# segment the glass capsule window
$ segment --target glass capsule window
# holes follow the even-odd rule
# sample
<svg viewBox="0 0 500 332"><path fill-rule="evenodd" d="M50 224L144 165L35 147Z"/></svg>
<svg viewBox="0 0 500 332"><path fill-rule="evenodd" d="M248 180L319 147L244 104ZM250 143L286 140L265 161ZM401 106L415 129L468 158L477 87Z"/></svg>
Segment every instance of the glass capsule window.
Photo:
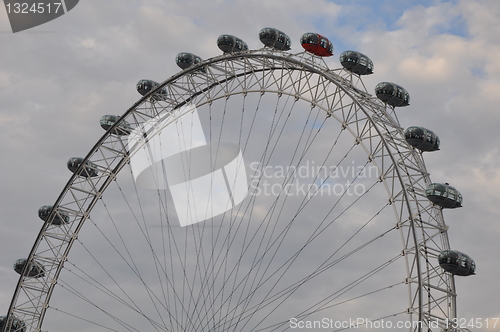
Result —
<svg viewBox="0 0 500 332"><path fill-rule="evenodd" d="M44 266L37 262L33 261L34 262L30 263L25 272L25 276L34 277L43 277L44 275L45 270ZM24 268L27 263L27 259L18 259L14 264L14 270L19 274L23 273Z"/></svg>
<svg viewBox="0 0 500 332"><path fill-rule="evenodd" d="M433 132L425 128L416 126L412 126L407 128L404 133L406 139L408 143L414 147L423 151L434 151L439 150L440 141L437 135Z"/></svg>
<svg viewBox="0 0 500 332"><path fill-rule="evenodd" d="M218 40L218 44L225 45L234 46L233 37L229 35L221 35Z"/></svg>
<svg viewBox="0 0 500 332"><path fill-rule="evenodd" d="M469 267L468 266L467 261L467 257L463 256L461 258L461 266L465 268Z"/></svg>
<svg viewBox="0 0 500 332"><path fill-rule="evenodd" d="M376 93L378 94L382 94L393 95L395 91L394 87L391 83L383 82L384 83L379 83L376 87Z"/></svg>
<svg viewBox="0 0 500 332"><path fill-rule="evenodd" d="M291 48L291 41L289 37L285 34L284 33L280 33L278 40L278 42L282 43L284 45L280 48L283 50L290 50Z"/></svg>
<svg viewBox="0 0 500 332"><path fill-rule="evenodd" d="M60 225L64 222L65 223L69 223L69 215L66 213L62 211L58 210L56 210L56 214L51 222L52 222L53 225ZM41 220L46 221L47 221L52 211L53 207L54 206L42 206L38 211L38 215Z"/></svg>
<svg viewBox="0 0 500 332"><path fill-rule="evenodd" d="M25 332L26 330L26 326L25 322L12 315L9 320L7 320L7 316L0 316L0 331L3 331L4 326L8 323L11 324L10 330L6 331L9 332Z"/></svg>
<svg viewBox="0 0 500 332"><path fill-rule="evenodd" d="M119 117L111 115L104 115L100 120L101 127L106 128L106 127L108 128L115 124L116 122L117 120L118 122Z"/></svg>
<svg viewBox="0 0 500 332"><path fill-rule="evenodd" d="M157 86L159 84L150 80L142 80L137 83L137 90L150 91L152 88Z"/></svg>
<svg viewBox="0 0 500 332"><path fill-rule="evenodd" d="M407 103L409 103L410 98L409 93L405 91L403 94L403 100Z"/></svg>
<svg viewBox="0 0 500 332"><path fill-rule="evenodd" d="M261 41L265 46L273 48L280 50L289 50L291 45L291 41L289 37L284 33L278 29L270 28L263 28L259 33L259 37Z"/></svg>
<svg viewBox="0 0 500 332"><path fill-rule="evenodd" d="M453 187L446 184L433 183L427 187L425 193L428 198L433 202L438 205L444 208L456 208L462 206L462 196L460 192ZM441 199L438 198L441 197Z"/></svg>
<svg viewBox="0 0 500 332"><path fill-rule="evenodd" d="M326 40L327 39L321 38L320 42L320 46L326 49L328 48L328 44Z"/></svg>
<svg viewBox="0 0 500 332"><path fill-rule="evenodd" d="M374 68L373 62L370 60L369 59L367 66L372 72Z"/></svg>
<svg viewBox="0 0 500 332"><path fill-rule="evenodd" d="M424 135L424 131L422 128L418 127L409 127L405 132L405 136L408 138L419 139L423 139Z"/></svg>
<svg viewBox="0 0 500 332"><path fill-rule="evenodd" d="M78 175L80 175L86 177L94 177L98 175L98 171L96 170L97 166L93 163L89 161L88 160L85 164L86 167L83 168ZM76 172L82 163L84 159L79 157L75 157L68 160L67 166L70 171L74 173Z"/></svg>
<svg viewBox="0 0 500 332"><path fill-rule="evenodd" d="M317 45L319 44L318 35L314 33L306 33L302 36L301 40L301 44L313 44Z"/></svg>
<svg viewBox="0 0 500 332"><path fill-rule="evenodd" d="M46 220L46 219L50 214L52 210L52 206L43 206L38 210L38 214L39 216L42 220Z"/></svg>
<svg viewBox="0 0 500 332"><path fill-rule="evenodd" d="M101 120L101 125L107 126L111 126L115 123L114 121L106 120Z"/></svg>
<svg viewBox="0 0 500 332"><path fill-rule="evenodd" d="M187 53L181 53L177 55L176 60L177 63L190 63L192 61L192 57Z"/></svg>
<svg viewBox="0 0 500 332"><path fill-rule="evenodd" d="M446 191L447 193L446 187L442 184L436 183L432 183L434 184L429 185L427 189L426 190L426 195L429 196L439 196L446 197Z"/></svg>
<svg viewBox="0 0 500 332"><path fill-rule="evenodd" d="M274 39L276 38L276 30L272 28L266 28L261 31L261 35L263 38Z"/></svg>

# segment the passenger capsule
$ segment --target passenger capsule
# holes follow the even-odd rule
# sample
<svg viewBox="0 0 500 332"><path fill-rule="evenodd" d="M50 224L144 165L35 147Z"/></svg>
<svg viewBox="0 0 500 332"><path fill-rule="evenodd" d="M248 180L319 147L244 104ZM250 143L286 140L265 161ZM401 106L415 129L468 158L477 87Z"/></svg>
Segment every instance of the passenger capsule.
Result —
<svg viewBox="0 0 500 332"><path fill-rule="evenodd" d="M45 267L41 264L35 261L29 263L28 267L25 272L24 276L33 277L37 278L46 276L45 275ZM27 263L27 259L18 259L14 264L14 269L18 274L22 274Z"/></svg>
<svg viewBox="0 0 500 332"><path fill-rule="evenodd" d="M440 142L439 137L432 131L422 127L416 126L412 126L407 128L404 132L405 138L408 143L415 148L420 150L429 152L439 150Z"/></svg>
<svg viewBox="0 0 500 332"><path fill-rule="evenodd" d="M61 225L64 223L69 223L69 215L66 213L58 210L55 214L53 219L52 222L53 225ZM48 205L47 206L43 206L39 208L38 213L39 218L44 221L47 221L52 211L53 207L54 206Z"/></svg>
<svg viewBox="0 0 500 332"><path fill-rule="evenodd" d="M308 52L318 56L324 57L333 56L333 44L325 37L316 33L306 33L301 36L300 42L303 48Z"/></svg>
<svg viewBox="0 0 500 332"><path fill-rule="evenodd" d="M446 271L454 275L463 276L475 275L476 266L474 261L467 255L458 251L454 250L445 250L439 253L438 259L439 265Z"/></svg>
<svg viewBox="0 0 500 332"><path fill-rule="evenodd" d="M429 200L435 204L444 208L455 208L462 207L462 201L463 199L461 193L453 187L446 183L445 184L439 183L432 183L426 188L425 192L426 196Z"/></svg>
<svg viewBox="0 0 500 332"><path fill-rule="evenodd" d="M144 96L154 89L159 86L159 83L155 82L155 81L143 79L143 80L138 81L136 88L139 93ZM165 100L166 96L167 96L167 92L166 88L162 88L160 91L154 94L153 99L158 100Z"/></svg>
<svg viewBox="0 0 500 332"><path fill-rule="evenodd" d="M115 123L119 121L120 117L121 116L113 115L105 115L101 117L100 122L101 127L106 131L110 129ZM129 135L132 130L131 126L130 125L127 121L122 121L114 131L113 134L115 134L119 136L128 135Z"/></svg>
<svg viewBox="0 0 500 332"><path fill-rule="evenodd" d="M26 330L26 326L25 322L18 318L13 315L11 315L11 319L7 320L7 316L0 316L0 331L4 331L5 326L10 325L10 329L6 330L5 331L6 332L25 332Z"/></svg>
<svg viewBox="0 0 500 332"><path fill-rule="evenodd" d="M230 53L246 51L248 50L248 45L242 40L232 35L229 35L225 34L218 37L217 42L218 47L225 53Z"/></svg>
<svg viewBox="0 0 500 332"><path fill-rule="evenodd" d="M291 49L291 41L290 37L281 31L277 29L273 28L263 28L259 33L259 39L265 46L276 49L276 50L287 51Z"/></svg>
<svg viewBox="0 0 500 332"><path fill-rule="evenodd" d="M378 84L375 88L375 92L377 97L384 102L394 107L399 107L408 106L410 98L409 93L402 87L394 83L387 82L383 82Z"/></svg>
<svg viewBox="0 0 500 332"><path fill-rule="evenodd" d="M87 160L85 167L83 167L78 175L85 177L94 177L98 175L97 166L91 162ZM83 162L83 158L79 157L73 157L68 160L67 165L68 168L71 172L76 173L82 164Z"/></svg>
<svg viewBox="0 0 500 332"><path fill-rule="evenodd" d="M198 56L191 53L183 52L179 53L176 57L176 64L182 69L186 69L194 65L198 64L202 62L202 59ZM200 68L201 71L205 72L205 68Z"/></svg>
<svg viewBox="0 0 500 332"><path fill-rule="evenodd" d="M343 67L348 70L356 74L361 75L366 75L373 74L373 67L374 69L373 63L370 58L363 54L359 52L355 51L344 51L340 56L340 62Z"/></svg>

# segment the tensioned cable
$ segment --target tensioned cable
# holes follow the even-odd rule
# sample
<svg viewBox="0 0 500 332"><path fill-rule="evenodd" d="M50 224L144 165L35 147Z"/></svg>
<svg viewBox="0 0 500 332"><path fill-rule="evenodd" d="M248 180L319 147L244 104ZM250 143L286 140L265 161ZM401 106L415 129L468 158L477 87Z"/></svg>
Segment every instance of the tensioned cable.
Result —
<svg viewBox="0 0 500 332"><path fill-rule="evenodd" d="M307 146L306 146L298 162L299 165L301 161L308 149ZM283 232L276 239L273 243L280 237L282 237L282 242L284 238L283 233ZM279 249L279 245L275 251L275 253L278 252ZM286 232L288 232L289 228L288 226L286 229L285 227ZM260 282L258 283L262 282L262 279L265 273L264 273L261 278ZM334 144L331 149L330 151L331 153L331 151L336 144ZM282 208L282 210L285 206L283 202ZM293 174L292 174L289 179L293 178ZM321 128L322 126L319 127L318 131L318 133ZM314 140L314 138L309 145L310 146ZM269 247L269 243L268 246L266 250L266 252ZM269 268L269 263L268 266L265 271ZM307 122L304 128L305 129L307 125ZM339 137L341 133L340 131L339 135ZM286 201L286 197L285 195L285 199ZM290 222L289 226L291 224ZM313 127L315 126L310 126ZM316 134L315 137L317 134L316 132ZM337 139L336 142L338 139L337 137Z"/></svg>
<svg viewBox="0 0 500 332"><path fill-rule="evenodd" d="M158 276L160 275L158 267L159 258L157 256L152 245L150 236L147 232L147 227L141 201L136 184L133 181L135 194L138 203L144 225L143 227L133 212L134 218L132 218L136 221L136 225L140 228L143 235L151 251L152 256ZM138 275L139 278L145 287L147 293L160 318L163 319L154 299L156 299L167 311L172 320L179 324L178 320L171 314L170 309L166 308L166 304L163 304L153 290L148 287L142 277ZM130 204L127 199L118 183L116 183L122 195L122 196L130 210L133 211ZM166 278L167 282L169 282L166 272L164 267L162 267L162 271ZM174 287L174 292L175 296L178 296L176 292ZM162 283L162 279L159 277L160 283ZM110 219L113 220L113 219L110 214ZM162 296L165 296L164 292Z"/></svg>
<svg viewBox="0 0 500 332"><path fill-rule="evenodd" d="M213 262L220 261L218 260L222 257L220 256L215 257L215 255L212 254L212 256L211 261ZM224 243L228 243L229 237L226 237L226 240L225 238ZM227 258L225 258L224 257L223 261L227 261ZM227 249L226 251L226 257L227 257ZM255 118L252 120L254 122ZM252 123L252 127L253 126L253 122L252 121ZM216 274L214 278L217 276ZM249 135L251 133L250 131ZM260 99L259 102L260 104ZM214 260L214 256L215 258ZM219 270L220 272L220 269Z"/></svg>
<svg viewBox="0 0 500 332"><path fill-rule="evenodd" d="M231 274L229 270L227 270L227 263L228 259L227 256L227 252L231 246L232 242L226 241L225 240L226 246L226 254L224 259L223 260L225 268L224 269L224 278L222 279L226 280L226 276L231 276L232 272ZM192 302L195 299L193 294L190 295L192 296L188 296L189 302L188 307L185 311L190 312L190 307L192 303L193 303L194 307L198 307L198 301L200 301L200 298L198 298L197 302ZM271 236L267 242L267 244L265 252L267 253L267 249L273 246L273 243L277 242L276 241L270 242L273 237ZM192 228L192 232L198 231L198 235L199 235L203 236L204 232L202 228ZM147 241L151 247L152 248L151 240L149 235L150 234L146 233L145 237ZM187 286L187 288L193 289L194 282L197 280L193 277L191 284L190 282L191 287ZM202 271L199 265L197 263L196 268L196 270L199 275ZM212 287L212 298L217 298L216 294L214 292L216 287ZM272 207L270 210L271 215L271 217L273 212L277 207L274 203ZM211 259L212 264L211 266L215 268L217 260ZM210 299L208 298L204 298L202 307L205 307L207 302L206 301ZM202 261L206 261L204 259L204 254L203 250L199 251L202 256ZM198 247L201 248L202 246L202 241L200 240L196 243L198 243ZM224 300L224 288L222 291L222 296L220 296L221 300ZM156 263L156 257L155 259L156 253L151 253L154 257L155 265ZM268 155L269 157L267 161L268 163L273 150L270 151L272 152ZM235 277L233 280L233 285L235 284L237 280ZM283 204L280 210L281 211L283 210L285 206L283 202ZM277 130L277 127L270 126L274 129L272 131ZM164 292L163 296L164 298L168 298L168 297ZM233 297L229 297L229 301L233 301ZM216 276L219 274L212 273L212 276ZM163 246L165 248L166 246L164 241ZM234 241L235 237L233 237L231 241ZM172 241L168 241L170 246ZM218 311L221 315L222 311L219 310ZM239 271L239 266L238 264L237 271ZM263 273L264 276L267 270L264 270L264 275ZM277 145L277 142L274 146L274 149ZM148 228L147 227L144 222L144 227ZM280 234L277 238L279 239L281 236ZM247 251L243 250L242 248L242 253ZM181 259L180 261L185 261L185 259ZM236 288L233 286L233 292ZM301 205L302 208L300 210L304 209L303 208L302 203ZM189 232L186 230L185 235ZM232 227L232 223L230 223L230 227ZM171 230L169 225L169 227L169 233ZM239 272L236 272L236 276L237 276ZM280 135L277 140L277 141L278 143ZM312 133L309 133L309 138L311 134ZM173 235L172 238L176 238ZM164 253L167 251L164 249ZM162 265L166 267L166 264ZM185 274L185 277L187 278L187 275ZM186 282L188 279L184 279ZM261 282L256 283L259 285L260 283ZM258 249L257 253L260 251ZM158 271L158 266L157 268L157 273ZM186 272L184 269L184 273L186 273ZM183 252L186 253L186 250ZM142 206L141 204L141 208L142 210ZM278 216L280 215L278 212ZM162 226L162 230L163 232L163 228ZM184 257L186 257L184 253ZM178 301L174 301L175 303ZM259 264L262 264L262 260L261 263ZM215 280L215 278L212 279ZM304 129L306 128L305 126ZM220 228L219 231L220 233ZM273 234L275 233L270 233ZM206 271L206 266L205 268ZM244 279L247 280L249 279ZM258 279L253 279L256 280Z"/></svg>
<svg viewBox="0 0 500 332"><path fill-rule="evenodd" d="M78 274L71 269L66 267L66 271L83 281L90 286L98 290L112 299L136 312L142 314L141 311L136 308L125 300L119 296L108 287L104 285L86 272L70 261L67 261L68 265L69 263L83 275ZM69 285L64 279L61 283ZM85 277L81 276L84 275Z"/></svg>
<svg viewBox="0 0 500 332"><path fill-rule="evenodd" d="M68 312L58 308L55 308L51 307L51 309L64 314L68 316L73 317L85 322L104 329L111 331L120 332L120 330L118 330L112 329L101 324L99 324L90 319L87 319ZM126 327L125 327L126 329L128 328Z"/></svg>
<svg viewBox="0 0 500 332"><path fill-rule="evenodd" d="M129 256L132 261L133 267L130 264L122 255L118 249L114 246L112 242L108 239L107 241L112 245L115 250L125 262L137 276L141 281L145 287L146 290L153 304L156 308L156 304L152 296L154 294L152 290L146 285L143 279L140 275L140 273L128 250L128 248L124 242L127 252ZM145 233L144 229L140 224L125 196L122 191L122 195L130 210L135 219L137 224L140 228L146 240L151 248L152 250L152 246L149 235ZM116 226L116 223L111 216L108 210L108 214L117 232L122 240L123 242L120 232ZM136 195L140 203L139 195L137 193L137 187L136 189ZM140 209L143 216L143 221L144 217L142 206ZM95 227L98 229L100 228L94 222ZM104 237L106 238L106 235L99 230ZM105 270L102 264L98 264ZM94 258L97 262L97 258L93 255ZM157 308L158 313L161 317L160 313ZM122 288L122 290L126 295L126 293ZM155 261L156 264L156 257L154 257ZM105 272L109 275L108 271ZM153 251L153 257L155 255ZM129 298L132 302L134 301ZM107 207L105 205L106 209L107 211Z"/></svg>
<svg viewBox="0 0 500 332"><path fill-rule="evenodd" d="M126 306L141 314L142 316L147 317L139 308L136 304L123 289L116 280L115 278L110 275L110 274L99 261L88 249L84 244L80 242L82 246L87 252L97 263L103 270L113 282L124 294L130 301L135 308L132 308L130 305ZM120 320L116 318L107 311L101 308L96 304L88 299L80 293L76 291L65 288L71 292L90 304L97 308L103 312L114 320L118 322L123 326L127 325ZM61 280L60 284L68 286L68 284Z"/></svg>
<svg viewBox="0 0 500 332"><path fill-rule="evenodd" d="M280 138L287 123L291 113L293 112L296 100L291 107L287 107L290 96L291 95L287 95L287 99L282 107L280 112L278 112L278 107L281 97L277 98L272 124L270 128L269 136L267 145L264 150L260 161L265 160L265 157L270 146L271 139L278 128L278 124L283 115L286 114L286 117L280 131L278 137L274 140L276 141L270 152L268 156L268 162L265 162L264 167L267 167L269 161L275 150L277 145L280 141ZM248 228L251 222L251 218L250 217L247 223L247 228L243 241L241 245L241 252L239 257L235 276L234 275L232 288L229 298L228 296L229 303L227 306L229 311L231 307L230 304L237 286L236 284L241 260L247 248L246 241L248 237ZM248 279L249 278L245 277L245 284L240 294L240 299L243 294ZM252 211L254 205L257 200L252 200ZM257 253L259 252L262 244L262 240L258 248ZM272 204L272 209L274 208L275 204L279 198L276 198L275 203ZM275 224L271 232L270 238L274 232ZM232 275L236 268L233 268L229 275ZM226 320L229 319L229 315L226 315L226 319L222 325L224 325ZM265 232L267 232L267 228L269 225L269 223L266 224ZM227 300L225 300L221 305L226 305ZM237 311L234 311L233 318L230 318L231 321L234 317ZM254 236L253 236L248 245L252 242ZM260 228L260 225L255 233L255 235ZM275 121L275 118L278 113L278 117ZM251 271L246 274L249 276ZM241 302L238 298L237 303ZM285 109L288 109L288 112L285 112ZM273 125L276 121L276 126ZM261 178L260 176L259 181L260 183ZM230 245L232 245L233 239ZM218 325L221 325L220 321ZM249 203L248 207L251 205ZM238 285L242 283L240 282ZM255 257L254 260L255 263Z"/></svg>
<svg viewBox="0 0 500 332"><path fill-rule="evenodd" d="M405 281L403 281L371 291L333 304L328 305L310 312L298 314L291 318L295 318L298 320L302 320L312 314L344 304L381 292L394 288L396 286L403 285ZM351 284L347 285L342 289L331 296L334 297L332 301L336 299L344 294L348 291L377 273L394 261L402 256L397 256L366 274L355 280ZM269 331L274 331L283 326L286 331L288 328L284 326L290 322L289 320L287 321L279 322L265 328L260 329L254 331L262 331L272 329ZM398 314L393 314L386 316L389 317L394 316Z"/></svg>
<svg viewBox="0 0 500 332"><path fill-rule="evenodd" d="M173 319L178 326L185 326L188 324L192 324L192 318L189 312L189 308L186 308L185 301L185 296L187 293L191 300L194 295L193 290L187 281L188 277L184 263L186 259L185 255L184 258L179 260L183 272L182 285L180 295L175 286L175 276L172 272L172 277L169 279L166 271L166 266L162 267L163 273L168 283L172 286L174 295L179 301L174 301L175 318ZM178 257L181 258L181 251L169 227L169 244L173 243L175 251ZM140 212L144 217L144 211L135 181L132 181L134 185L137 201L138 199ZM159 260L150 241L149 234L147 240L151 248L151 253L157 269ZM160 139L160 146L151 146L151 142L147 145L148 149L152 149L155 151L161 151L161 157L163 161L163 150ZM160 215L162 210L164 211L165 215L168 215L167 202L160 199L161 205L160 206ZM156 174L152 173L152 174L158 189L167 184L159 182ZM177 131L178 137L179 150L182 151L185 147L181 146L181 142L180 135L182 134ZM179 311L184 314L186 321L183 322L183 319L179 319ZM172 263L174 250L169 250ZM165 307L170 317L174 316L170 312L171 309ZM161 194L160 190L157 190L157 196L160 198ZM145 218L143 218L144 222L144 228L147 229ZM165 166L162 162L163 172L165 174ZM160 283L163 284L159 273L158 275ZM154 161L149 159L150 165L153 165ZM186 228L185 237L189 236ZM163 292L163 297L166 298L165 292ZM186 248L184 248L184 253L187 253ZM132 172L130 177L133 179ZM175 269L171 266L172 271ZM166 302L163 306L167 306ZM157 314L161 316L160 312ZM149 169L153 172L152 168ZM188 290L186 293L186 287ZM175 123L171 125L176 125ZM191 130L192 135L193 130Z"/></svg>
<svg viewBox="0 0 500 332"><path fill-rule="evenodd" d="M281 265L281 267L276 270L273 274L273 275L279 271L282 267L288 266L281 275L280 279L276 282L275 281L275 286L283 276L296 258L300 253L300 252L305 246L304 245L303 247L287 261ZM289 287L294 291L290 292L286 292L285 295L288 294L286 297L287 298L297 289L294 287ZM354 202L345 210L339 215L339 217L352 206L353 206L355 202ZM348 257L349 255L345 256L342 257L337 263ZM362 247L366 247L365 246L374 241L368 241L370 242L364 244ZM272 277L272 275L265 280L264 279L264 283ZM264 299L261 303L261 306L266 300ZM310 275L309 277L305 278L305 280L310 279ZM386 234L385 233L379 236L380 237L381 237ZM273 311L278 307L276 305ZM255 315L256 310L257 312L258 307L254 312ZM275 299L274 298L273 302L277 300ZM301 284L303 283L299 283L299 287ZM278 297L282 297L284 295L282 295ZM271 292L268 292L268 296L269 294ZM282 303L284 300L280 302ZM266 306L268 305L270 304L266 304ZM256 288L254 291L255 292Z"/></svg>
<svg viewBox="0 0 500 332"><path fill-rule="evenodd" d="M88 303L106 315L129 331L141 331L126 323L125 322L101 307L94 302L90 300L84 295L80 292L76 290L71 286L64 282L61 285L62 288L78 297L79 298ZM153 321L150 317L139 311L135 311L150 322L154 329L158 331L158 327L162 327L165 325L158 324L160 323ZM88 320L81 317L70 313L71 316L76 317L82 320ZM52 309L68 314L60 308L52 308ZM112 329L101 324L93 323L106 328L107 329L112 330ZM164 330L164 328L161 329Z"/></svg>
<svg viewBox="0 0 500 332"><path fill-rule="evenodd" d="M384 263L379 266L356 279L342 288L338 291L330 295L325 301L329 298L333 298L333 300L344 294L346 292L353 288L374 275L379 272L386 267L402 256L400 253L399 255ZM327 307L324 307L309 313L296 315L294 316L301 318L306 317L311 314L317 312L321 310L327 309ZM273 324L271 327L276 325L281 326L287 323L289 321L284 321L284 322ZM254 331L262 331L268 328L261 328ZM264 307L269 305L271 303L266 303ZM361 295L362 298L365 295ZM280 302L282 304L284 300ZM267 314L270 315L271 313ZM249 313L252 314L254 313Z"/></svg>

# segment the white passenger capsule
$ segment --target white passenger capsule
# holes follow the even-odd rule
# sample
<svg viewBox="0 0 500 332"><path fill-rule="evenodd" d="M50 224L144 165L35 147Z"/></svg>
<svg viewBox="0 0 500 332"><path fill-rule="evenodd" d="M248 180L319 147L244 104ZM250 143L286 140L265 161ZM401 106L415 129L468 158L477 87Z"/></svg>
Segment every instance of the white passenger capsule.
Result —
<svg viewBox="0 0 500 332"><path fill-rule="evenodd" d="M10 328L6 330L5 331L6 332L25 332L26 330L26 325L24 321L18 318L13 315L12 314L8 320L6 316L0 316L0 331L4 332L4 329L6 326L10 326Z"/></svg>
<svg viewBox="0 0 500 332"><path fill-rule="evenodd" d="M198 64L202 62L202 59L198 56L194 54L186 52L181 52L183 53L179 53L176 57L176 64L182 69L186 69ZM205 68L201 66L200 71L205 72Z"/></svg>
<svg viewBox="0 0 500 332"><path fill-rule="evenodd" d="M401 107L409 105L410 98L409 94L406 89L394 83L386 82L381 82L375 87L375 91L376 95L379 99L393 107Z"/></svg>
<svg viewBox="0 0 500 332"><path fill-rule="evenodd" d="M263 28L259 33L259 38L262 43L266 46L278 50L286 51L291 49L291 41L290 37L281 31L277 29L273 28Z"/></svg>
<svg viewBox="0 0 500 332"><path fill-rule="evenodd" d="M371 59L365 55L359 52L355 51L346 51L341 54L339 59L342 66L346 69L356 74L361 75L366 75L373 74L373 70L374 68L373 63Z"/></svg>
<svg viewBox="0 0 500 332"><path fill-rule="evenodd" d="M67 213L57 210L51 223L54 225L61 225L64 223L69 223L69 217ZM53 207L52 205L47 205L39 208L38 213L39 218L44 221L47 221L51 213L52 213Z"/></svg>
<svg viewBox="0 0 500 332"><path fill-rule="evenodd" d="M34 261L30 262L28 266L25 271L25 267L28 263L27 259L18 259L14 264L14 269L18 274L22 274L24 270L24 276L39 278L45 276L45 268L41 263Z"/></svg>
<svg viewBox="0 0 500 332"><path fill-rule="evenodd" d="M447 183L432 183L426 188L425 192L426 196L429 200L435 204L444 208L455 208L462 207L462 201L463 199L461 194L458 190L451 186Z"/></svg>
<svg viewBox="0 0 500 332"><path fill-rule="evenodd" d="M94 177L98 175L97 166L88 160L85 164L85 167L82 168L78 174L79 175L83 177ZM71 172L76 173L82 164L84 159L85 158L77 157L73 157L68 160L67 165L68 168Z"/></svg>
<svg viewBox="0 0 500 332"><path fill-rule="evenodd" d="M160 85L156 82L152 80L148 80L144 79L139 81L136 85L136 88L139 93L144 96L154 89ZM159 92L155 93L153 97L152 98L156 100L165 100L167 96L167 90L163 87Z"/></svg>
<svg viewBox="0 0 500 332"><path fill-rule="evenodd" d="M439 253L438 259L439 265L446 271L454 275L463 276L469 276L475 274L476 266L475 262L467 255L458 251L454 250L445 250Z"/></svg>
<svg viewBox="0 0 500 332"><path fill-rule="evenodd" d="M242 40L232 35L229 35L225 34L218 37L217 44L219 48L220 49L225 53L230 53L246 51L248 50L248 45Z"/></svg>
<svg viewBox="0 0 500 332"><path fill-rule="evenodd" d="M100 122L100 126L106 131L110 129L114 124L120 120L120 116L114 115L105 115L101 117ZM123 120L114 131L113 134L120 136L129 135L132 130L131 126L128 122Z"/></svg>
<svg viewBox="0 0 500 332"><path fill-rule="evenodd" d="M422 127L416 126L412 126L407 128L404 132L405 138L408 143L415 148L421 151L427 151L427 152L439 150L440 142L439 137L435 133L428 129Z"/></svg>

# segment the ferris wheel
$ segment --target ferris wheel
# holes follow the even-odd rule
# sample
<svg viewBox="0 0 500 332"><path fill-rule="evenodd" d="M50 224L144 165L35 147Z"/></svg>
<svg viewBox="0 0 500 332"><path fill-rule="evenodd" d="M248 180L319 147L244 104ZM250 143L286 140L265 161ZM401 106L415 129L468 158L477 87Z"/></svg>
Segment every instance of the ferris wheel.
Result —
<svg viewBox="0 0 500 332"><path fill-rule="evenodd" d="M409 105L409 93L399 85L386 81L376 86L376 98L368 92L360 76L373 73L373 64L368 57L356 51L346 51L339 57L343 68L330 70L323 58L334 53L329 39L316 33L305 33L300 40L305 52L292 54L290 37L277 29L265 28L258 34L265 47L250 51L244 41L231 35L222 35L217 42L224 54L205 60L190 53L180 53L176 60L182 70L162 83L142 79L136 86L142 98L121 115L104 115L100 124L106 131L85 157L73 157L67 162L72 176L53 205L41 207L38 214L45 222L28 257L17 261L14 268L21 275L8 314L0 319L0 331L54 331L70 329L80 331L283 331L292 329L329 330L395 328L410 331L460 331L451 324L456 315L456 294L453 275L474 275L475 265L469 256L451 249L442 208L460 208L463 199L458 191L446 183L432 183L421 154L439 150L439 138L431 131L417 125L404 129L397 119L395 108Z"/></svg>

